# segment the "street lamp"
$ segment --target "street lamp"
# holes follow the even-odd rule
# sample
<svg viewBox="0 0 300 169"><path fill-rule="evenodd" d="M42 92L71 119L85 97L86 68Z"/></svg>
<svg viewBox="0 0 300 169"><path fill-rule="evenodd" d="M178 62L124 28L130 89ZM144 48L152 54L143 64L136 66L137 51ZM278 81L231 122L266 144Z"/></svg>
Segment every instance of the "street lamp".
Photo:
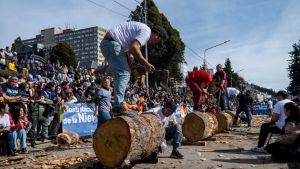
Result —
<svg viewBox="0 0 300 169"><path fill-rule="evenodd" d="M204 52L203 66L205 70L207 70L206 61L206 51L210 50L211 49L222 45L225 44L231 40L226 40L228 41L225 41L216 45L210 47L205 49Z"/></svg>
<svg viewBox="0 0 300 169"><path fill-rule="evenodd" d="M233 72L231 72L230 76L231 74L231 79L230 77L231 81L231 88L232 86L232 76ZM243 71L245 69L241 69L237 71L235 72L237 73Z"/></svg>

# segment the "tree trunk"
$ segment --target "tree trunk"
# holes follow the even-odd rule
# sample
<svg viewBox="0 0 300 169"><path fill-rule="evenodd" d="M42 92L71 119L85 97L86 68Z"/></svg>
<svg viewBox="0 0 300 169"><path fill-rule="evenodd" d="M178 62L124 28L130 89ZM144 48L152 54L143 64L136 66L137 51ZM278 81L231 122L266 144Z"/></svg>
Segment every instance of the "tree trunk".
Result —
<svg viewBox="0 0 300 169"><path fill-rule="evenodd" d="M235 119L235 112L233 111L229 111L229 110L225 112L232 116L233 120Z"/></svg>
<svg viewBox="0 0 300 169"><path fill-rule="evenodd" d="M93 138L93 145L95 153L97 157L104 166L109 167L116 167L121 165L125 160L131 162L141 160L148 157L153 153L158 152L159 147L164 139L165 133L164 127L162 125L160 118L156 115L152 113L146 113L132 117L122 116L109 120L96 129Z"/></svg>
<svg viewBox="0 0 300 169"><path fill-rule="evenodd" d="M183 134L186 139L191 142L195 142L213 136L214 133L215 135L216 130L218 127L218 123L213 114L200 112L196 111L196 112L191 113L186 116L183 124L182 127Z"/></svg>
<svg viewBox="0 0 300 169"><path fill-rule="evenodd" d="M218 127L218 132L223 132L225 130L231 129L229 128L231 127L233 123L233 119L231 115L225 112L223 113L217 113L216 115L218 122L219 126Z"/></svg>
<svg viewBox="0 0 300 169"><path fill-rule="evenodd" d="M77 133L71 132L66 132L58 134L56 140L57 140L57 144L60 146L68 146L73 145L78 143L79 139L79 135Z"/></svg>

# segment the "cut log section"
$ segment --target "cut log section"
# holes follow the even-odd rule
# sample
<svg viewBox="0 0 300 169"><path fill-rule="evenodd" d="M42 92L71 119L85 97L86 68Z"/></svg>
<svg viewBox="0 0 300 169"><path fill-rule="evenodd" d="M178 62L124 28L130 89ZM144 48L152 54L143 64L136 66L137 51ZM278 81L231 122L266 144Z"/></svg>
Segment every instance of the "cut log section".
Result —
<svg viewBox="0 0 300 169"><path fill-rule="evenodd" d="M95 132L93 138L93 146L96 156L103 165L107 167L116 167L121 165L125 161L134 162L149 157L153 153L158 152L159 147L163 140L165 135L165 131L160 119L157 115L150 113L146 113L133 117L121 116L107 121L98 127Z"/></svg>
<svg viewBox="0 0 300 169"><path fill-rule="evenodd" d="M215 135L216 130L218 127L217 121L214 118L212 114L195 111L196 112L191 113L186 116L183 124L182 127L183 134L189 142L196 142L209 137L213 136L214 133Z"/></svg>
<svg viewBox="0 0 300 169"><path fill-rule="evenodd" d="M79 140L79 135L77 133L71 132L66 132L58 134L56 139L58 146L68 146L77 144Z"/></svg>
<svg viewBox="0 0 300 169"><path fill-rule="evenodd" d="M217 112L216 117L218 121L218 132L223 132L225 130L231 129L229 128L231 127L233 123L233 119L231 115L227 113L223 112L225 113L218 113Z"/></svg>

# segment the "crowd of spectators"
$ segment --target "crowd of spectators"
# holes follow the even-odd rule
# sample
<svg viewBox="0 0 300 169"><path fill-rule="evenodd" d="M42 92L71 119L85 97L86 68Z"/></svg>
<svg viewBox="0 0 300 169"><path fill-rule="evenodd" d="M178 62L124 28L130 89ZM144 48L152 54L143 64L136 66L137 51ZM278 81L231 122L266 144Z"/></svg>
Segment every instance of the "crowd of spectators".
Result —
<svg viewBox="0 0 300 169"><path fill-rule="evenodd" d="M1 58L6 61L0 63L1 65L0 69L12 72L12 76L6 78L0 76L0 103L1 112L0 117L0 130L1 136L0 140L5 141L4 138L8 138L7 142L9 146L8 155L16 155L19 153L27 153L26 144L28 140L33 148L36 144L36 140L44 141L46 139L55 139L56 135L62 131L61 124L62 120L63 104L70 103L94 103L97 91L101 86L101 82L104 77L110 79L112 93L113 79L104 72L91 69L82 69L64 65L49 63L51 62L44 63L32 60L17 60L16 53L11 52L8 48L1 50ZM147 110L156 106L163 106L167 100L174 99L183 112L183 115L187 113L187 106L191 104L190 99L185 96L182 92L167 92L163 90L154 89L150 89L149 95L147 95L145 84L140 80L136 80L128 83L127 87L124 107L133 111L142 112ZM20 140L21 149L18 151L16 139Z"/></svg>

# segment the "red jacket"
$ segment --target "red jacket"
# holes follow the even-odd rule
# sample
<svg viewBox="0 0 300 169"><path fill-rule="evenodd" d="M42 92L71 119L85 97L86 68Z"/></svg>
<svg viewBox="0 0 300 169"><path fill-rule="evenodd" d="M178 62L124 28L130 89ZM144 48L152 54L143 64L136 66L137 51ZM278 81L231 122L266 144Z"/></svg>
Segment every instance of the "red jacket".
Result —
<svg viewBox="0 0 300 169"><path fill-rule="evenodd" d="M202 83L206 84L205 85L204 89L205 88L208 88L209 85L212 81L212 76L207 72L203 70L198 70L196 71L190 72L188 75L188 79L198 84L199 86Z"/></svg>
<svg viewBox="0 0 300 169"><path fill-rule="evenodd" d="M27 115L24 115L24 119L23 122L21 122L17 124L14 123L12 115L10 113L10 119L9 117L10 121L10 131L16 131L20 129L24 129L26 128L28 124L28 120Z"/></svg>

